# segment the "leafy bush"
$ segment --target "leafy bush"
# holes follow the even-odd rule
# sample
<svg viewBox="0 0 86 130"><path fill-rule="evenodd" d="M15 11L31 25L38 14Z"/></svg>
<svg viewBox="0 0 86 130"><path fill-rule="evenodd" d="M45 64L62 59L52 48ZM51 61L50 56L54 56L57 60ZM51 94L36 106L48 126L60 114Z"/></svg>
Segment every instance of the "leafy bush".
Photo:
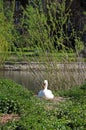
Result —
<svg viewBox="0 0 86 130"><path fill-rule="evenodd" d="M0 99L0 112L3 113L8 113L6 114L15 113L19 113L19 107L18 102L15 101L11 99L6 98L4 99Z"/></svg>
<svg viewBox="0 0 86 130"><path fill-rule="evenodd" d="M85 116L86 108L85 101L86 101L85 97L85 93L84 90L82 94L81 90L82 91L79 87L79 93L81 92L80 96L77 98L75 98L79 95L77 93L77 88L75 92L73 93L71 94L74 99L68 99L63 102L58 102L53 100L51 101L38 98L35 95L34 97L32 92L30 92L21 86L10 80L0 80L0 113L8 113L12 112L17 113L21 116L20 117L19 121L16 121L12 120L5 124L1 124L0 127L1 130L3 129L5 130L9 129L10 130L32 130L30 129L39 130L48 130L46 129L52 130L56 129L57 130L74 130L76 129L81 130L85 130L86 123ZM64 95L69 96L71 96L66 94L68 94L68 93L64 92L67 93ZM75 94L76 92L77 96L75 96ZM11 108L11 111L8 110ZM77 100L78 99L80 100Z"/></svg>
<svg viewBox="0 0 86 130"><path fill-rule="evenodd" d="M60 95L63 96L64 95L65 96L74 98L78 98L82 97L83 94L83 97L85 93L83 92L84 91L79 89L81 88L75 88L77 87L74 88L60 92Z"/></svg>
<svg viewBox="0 0 86 130"><path fill-rule="evenodd" d="M85 83L83 83L80 87L81 89L86 91L86 80Z"/></svg>

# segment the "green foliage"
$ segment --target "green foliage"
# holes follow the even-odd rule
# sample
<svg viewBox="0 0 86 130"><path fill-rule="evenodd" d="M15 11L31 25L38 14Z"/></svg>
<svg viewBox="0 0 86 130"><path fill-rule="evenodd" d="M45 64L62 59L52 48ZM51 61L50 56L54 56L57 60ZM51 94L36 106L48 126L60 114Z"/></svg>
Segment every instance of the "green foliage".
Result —
<svg viewBox="0 0 86 130"><path fill-rule="evenodd" d="M61 1L63 2L53 1L47 1L46 4L43 5L43 1L39 0L31 0L29 1L29 5L26 8L20 7L20 12L17 17L17 19L19 15L19 22L15 24L14 21L15 21L14 18L16 14L15 11L15 1L11 1L11 4L6 6L4 4L6 3L1 0L0 5L0 26L1 24L0 33L0 62L6 61L5 60L6 58L8 53L6 52L9 50L15 51L17 54L16 50L18 50L15 48L20 48L21 55L19 55L19 59L22 55L23 47L30 47L28 48L38 50L36 49L40 48L43 55L44 53L46 58L47 52L53 52L51 53L56 52L57 54L59 50L62 50L63 53L67 51L70 52L76 51L78 55L78 53L83 47L83 43L78 35L79 32L76 32L71 20L72 16L71 10L70 7L72 3L72 0L68 2L68 4L67 5L66 0ZM40 52L37 56L41 54ZM45 10L44 8L46 8L46 12ZM69 31L70 28L70 33Z"/></svg>
<svg viewBox="0 0 86 130"><path fill-rule="evenodd" d="M3 1L1 0L0 3L0 54L2 51L2 54L0 56L0 62L3 62L7 56L7 55L6 51L7 53L9 49L10 51L10 49L13 39L12 31L14 27L13 26L13 12L10 11L12 10L8 10L5 11L3 3ZM7 11L7 14L6 12Z"/></svg>
<svg viewBox="0 0 86 130"><path fill-rule="evenodd" d="M84 95L85 97L86 91L85 90L86 84L82 84L80 87L76 86L78 87L74 87L70 89L63 91L62 91L59 93L62 97L64 94L64 96L76 98L76 99L83 98ZM84 90L84 91L83 92L83 90ZM83 96L82 97L82 95L83 95Z"/></svg>
<svg viewBox="0 0 86 130"><path fill-rule="evenodd" d="M8 113L6 114L15 113L19 113L19 107L17 102L11 99L5 98L4 99L0 99L0 113Z"/></svg>
<svg viewBox="0 0 86 130"><path fill-rule="evenodd" d="M34 7L30 5L29 7L28 5L26 12L25 10L25 14L27 18L26 20L25 18L25 22L27 26L27 29L29 37L30 38L26 39L29 45L29 46L34 48L36 47L40 47L44 50L49 47L50 47L50 42L48 30L47 30L46 26L47 22L46 24L47 20L45 15L42 10L41 14L39 10L37 9L39 8L34 8Z"/></svg>
<svg viewBox="0 0 86 130"><path fill-rule="evenodd" d="M50 5L47 5L48 13L48 18L49 16L48 21L50 23L48 23L50 27L50 34L53 40L53 42L57 45L54 45L58 48L56 49L63 49L64 52L64 49L69 49L65 47L68 47L66 46L65 46L65 42L68 38L68 29L67 31L68 27L68 23L70 19L70 13L71 11L68 7L67 9L66 2L65 0L61 1L63 2L58 2L54 1L56 2L51 2ZM65 31L64 29L65 27Z"/></svg>
<svg viewBox="0 0 86 130"><path fill-rule="evenodd" d="M83 43L78 35L73 25L71 20L72 14L70 7L72 3L72 1L68 2L70 3L68 5L65 0L61 1L63 2L57 2L55 1L47 3L46 7L47 11L45 13L41 5L43 4L40 1L37 5L37 1L31 2L30 0L30 4L29 4L24 12L23 17L24 15L22 22L23 27L25 31L24 36L25 43L29 43L26 45L32 48L35 48L40 47L45 53L47 49L48 52L52 52L56 50L58 53L58 50L62 50L63 52L67 51L71 51L72 49L72 53L74 51L79 52L83 47Z"/></svg>
<svg viewBox="0 0 86 130"><path fill-rule="evenodd" d="M82 90L86 91L86 80L80 87Z"/></svg>
<svg viewBox="0 0 86 130"><path fill-rule="evenodd" d="M0 80L0 106L3 106L1 107L0 108L0 113L3 112L7 112L7 107L12 106L11 112L18 113L19 113L20 117L20 120L18 121L10 121L7 123L3 125L4 124L0 124L0 129L19 130L29 130L33 129L38 130L45 130L49 129L51 130L55 129L60 130L71 130L76 129L81 130L85 130L86 122L85 115L86 109L85 100L86 102L84 90L81 94L83 96L79 96L79 101L73 94L74 99L67 99L63 102L59 103L57 101L40 99L34 96L33 95L33 94L21 86L10 80ZM81 88L78 92L82 91ZM77 89L76 92L77 94ZM4 107L5 105L5 109ZM4 105L1 105L2 104Z"/></svg>

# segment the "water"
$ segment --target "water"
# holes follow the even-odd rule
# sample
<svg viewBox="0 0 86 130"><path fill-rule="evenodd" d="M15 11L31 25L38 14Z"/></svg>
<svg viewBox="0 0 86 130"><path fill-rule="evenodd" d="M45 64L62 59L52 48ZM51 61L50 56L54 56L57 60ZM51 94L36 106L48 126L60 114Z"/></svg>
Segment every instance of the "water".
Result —
<svg viewBox="0 0 86 130"><path fill-rule="evenodd" d="M36 73L35 71L35 75L33 72L25 71L0 71L0 78L9 79L11 79L17 83L20 84L30 90L35 91L33 92L37 93L41 86L44 73L44 71L42 75L42 73L40 74L41 73L37 71Z"/></svg>
<svg viewBox="0 0 86 130"><path fill-rule="evenodd" d="M61 70L62 69L57 70L53 69L52 71L51 67L49 71L34 70L34 69L31 71L17 71L19 70L13 71L0 71L0 78L9 79L11 79L17 83L20 84L25 87L29 90L30 90L37 94L38 92L42 87L43 80L47 79L49 82L49 88L53 90L63 89L67 89L73 86L78 85L79 85L84 82L85 79L86 81L86 66L81 66L81 65L80 63L78 69L74 67L73 68L73 64L71 69L65 67ZM61 64L60 67L62 68Z"/></svg>

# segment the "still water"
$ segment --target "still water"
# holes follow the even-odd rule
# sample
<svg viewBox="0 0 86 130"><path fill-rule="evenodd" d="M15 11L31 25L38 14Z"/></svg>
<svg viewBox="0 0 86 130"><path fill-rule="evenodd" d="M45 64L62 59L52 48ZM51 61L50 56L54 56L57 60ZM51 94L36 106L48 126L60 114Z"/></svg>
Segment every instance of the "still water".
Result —
<svg viewBox="0 0 86 130"><path fill-rule="evenodd" d="M37 93L38 91L41 87L42 81L44 76L44 72L40 74L40 72L35 72L35 73L27 71L0 71L0 78L9 79L11 79L17 83L20 84L28 89L33 91Z"/></svg>
<svg viewBox="0 0 86 130"><path fill-rule="evenodd" d="M9 79L11 79L17 83L20 84L29 90L31 90L36 93L38 93L38 92L42 87L43 80L47 79L49 82L49 88L54 90L63 89L67 89L71 87L76 85L80 85L82 83L86 80L86 65L82 66L81 65L80 63L78 67L78 68L73 67L73 65L69 67L72 69L68 69L64 67L64 69L57 70L53 69L55 70L50 69L49 71L34 70L34 69L30 71L17 71L19 70L14 71L10 70L12 71L3 70L5 71L0 71L0 78ZM62 66L61 67L62 69Z"/></svg>

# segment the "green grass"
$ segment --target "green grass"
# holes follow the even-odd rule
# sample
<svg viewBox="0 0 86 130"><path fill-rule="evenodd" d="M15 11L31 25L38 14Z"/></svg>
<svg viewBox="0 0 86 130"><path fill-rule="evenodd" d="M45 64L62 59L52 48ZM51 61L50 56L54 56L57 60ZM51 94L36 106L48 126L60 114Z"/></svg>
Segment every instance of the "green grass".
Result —
<svg viewBox="0 0 86 130"><path fill-rule="evenodd" d="M70 89L68 94L68 90L61 94L61 92L60 91L59 95L69 97L65 102L61 102L59 103L55 101L40 99L34 96L34 94L26 89L22 86L10 80L0 80L0 115L4 113L15 113L19 114L20 118L19 122L14 120L9 122L5 124L0 124L0 129L3 130L3 129L6 130L40 130L74 130L78 129L79 130L85 130L86 124L86 96L85 98L86 91L83 91L82 86L77 88L78 92L75 89L71 90ZM84 89L85 87L86 83L85 85L84 83ZM58 94L59 93L55 94L58 95ZM69 92L71 91L71 93Z"/></svg>
<svg viewBox="0 0 86 130"><path fill-rule="evenodd" d="M7 52L8 57L7 55L6 60L10 61L10 60L15 62L18 61L39 61L39 62L54 61L60 62L67 61L72 62L77 60L76 57L77 56L73 53L66 53L58 52L54 52L50 53L52 52L46 53L45 53L41 51L30 50L28 51L22 51L24 52L20 51L12 52ZM1 52L1 55L3 53L4 55L4 52Z"/></svg>
<svg viewBox="0 0 86 130"><path fill-rule="evenodd" d="M22 48L16 48L15 51L1 52L0 51L0 55L4 55L2 56L6 55L6 58L5 59L9 61L15 61L13 62L22 61L31 61L35 62L33 61L42 62L54 61L61 62L76 62L77 60L77 58L76 53L72 52L66 52L54 50L52 52L48 52L47 54L46 50L44 53L40 48L35 49L31 48L33 49L29 48L25 48L21 49ZM86 61L86 59L84 58L79 58L79 60L84 61Z"/></svg>

